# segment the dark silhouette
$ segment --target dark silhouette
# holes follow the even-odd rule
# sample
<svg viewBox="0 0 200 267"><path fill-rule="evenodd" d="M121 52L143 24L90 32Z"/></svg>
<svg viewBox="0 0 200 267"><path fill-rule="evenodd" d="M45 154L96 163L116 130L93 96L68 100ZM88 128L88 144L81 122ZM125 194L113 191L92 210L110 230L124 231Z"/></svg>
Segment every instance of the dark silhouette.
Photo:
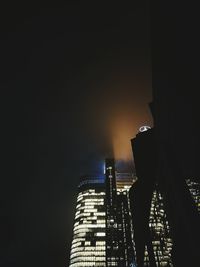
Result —
<svg viewBox="0 0 200 267"><path fill-rule="evenodd" d="M199 151L199 140L196 128L195 126L198 120L197 104L193 87L193 83L194 79L189 74L189 68L194 67L190 63L186 68L187 76L183 70L181 78L177 73L180 69L177 63L181 63L180 50L183 50L184 44L177 40L179 33L178 29L179 21L184 21L179 17L175 16L175 12L169 2L153 1L151 5L152 53L152 75L153 101L150 105L154 121L154 129L138 134L132 142L136 169L136 173L138 177L138 182L131 190L132 203L133 207L133 218L135 226L135 236L138 267L144 266L144 253L146 244L149 254L150 266L156 266L151 245L151 237L149 233L149 219L151 198L153 191L157 187L163 197L164 207L170 228L170 233L173 241L172 256L173 266L177 267L192 266L197 266L200 248L199 244L200 232L199 227L200 223L198 209L190 190L188 183L188 179L193 180L199 189L199 178L197 164L197 151ZM187 60L187 51L191 51L188 46L184 54L184 59ZM186 90L184 90L183 82L185 84ZM195 52L191 52L193 56Z"/></svg>

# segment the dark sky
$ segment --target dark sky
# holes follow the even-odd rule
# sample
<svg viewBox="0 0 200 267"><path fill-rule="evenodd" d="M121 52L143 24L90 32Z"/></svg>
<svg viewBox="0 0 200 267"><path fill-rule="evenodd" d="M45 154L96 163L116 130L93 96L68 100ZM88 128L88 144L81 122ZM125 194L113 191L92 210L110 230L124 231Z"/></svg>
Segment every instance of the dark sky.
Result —
<svg viewBox="0 0 200 267"><path fill-rule="evenodd" d="M1 64L2 120L2 140L3 164L0 187L3 206L1 213L1 239L0 266L52 266L63 267L68 260L77 186L80 174L101 171L104 157L114 154L117 159L131 160L130 140L137 132L140 125L147 124L152 125L152 119L147 105L151 100L151 57L149 35L148 6L146 1L133 1L132 5L117 3L86 4L85 1L67 1L63 6L26 6L16 3L12 8L8 5L1 8Z"/></svg>

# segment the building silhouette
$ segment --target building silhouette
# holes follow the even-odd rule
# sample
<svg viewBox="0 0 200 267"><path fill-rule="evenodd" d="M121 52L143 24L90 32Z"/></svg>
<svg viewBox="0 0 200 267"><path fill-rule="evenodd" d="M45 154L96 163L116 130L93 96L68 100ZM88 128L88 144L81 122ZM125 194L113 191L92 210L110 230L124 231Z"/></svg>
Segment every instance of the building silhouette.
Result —
<svg viewBox="0 0 200 267"><path fill-rule="evenodd" d="M180 16L186 12L177 13L169 2L155 0L151 2L152 48L152 78L153 100L150 105L154 121L154 142L156 150L156 178L159 189L162 193L165 207L168 217L171 234L173 241L173 246L172 255L174 266L178 267L191 266L198 266L200 246L199 242L200 237L199 196L199 188L200 183L198 162L200 145L198 132L195 126L199 119L197 90L196 89L196 74L192 59L196 58L195 46L195 42L192 42L192 31L196 37L195 28L188 19L187 21ZM192 46L182 40L188 39ZM179 70L180 76L176 71Z"/></svg>
<svg viewBox="0 0 200 267"><path fill-rule="evenodd" d="M173 156L166 158L170 144L165 146L158 135L157 128L147 129L137 134L135 138L131 140L134 157L136 172L138 179L133 185L130 190L130 202L132 217L136 255L137 267L150 266L196 266L199 248L198 239L199 241L199 231L198 227L199 223L200 191L200 185L197 179L186 179L180 171L178 167L179 162L177 159L177 165L173 164ZM163 138L166 138L163 132Z"/></svg>
<svg viewBox="0 0 200 267"><path fill-rule="evenodd" d="M163 196L157 186L155 166L156 162L156 151L154 135L154 129L150 129L146 127L146 128L137 134L135 138L131 140L133 150L137 179L136 183L134 183L129 193L133 227L134 231L134 236L137 267L148 266L172 266L172 255L171 257L172 243L170 232L169 225L163 201Z"/></svg>

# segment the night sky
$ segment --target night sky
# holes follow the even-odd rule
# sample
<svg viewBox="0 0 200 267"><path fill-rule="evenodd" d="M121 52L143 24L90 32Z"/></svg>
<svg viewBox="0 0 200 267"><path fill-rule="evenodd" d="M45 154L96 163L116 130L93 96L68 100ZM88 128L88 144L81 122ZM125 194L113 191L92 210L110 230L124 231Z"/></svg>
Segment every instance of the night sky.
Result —
<svg viewBox="0 0 200 267"><path fill-rule="evenodd" d="M0 245L0 266L52 266L63 267L68 261L77 188L80 175L86 173L96 173L103 171L103 161L105 157L114 155L116 159L130 161L132 157L130 145L130 139L135 136L141 125L152 125L152 120L148 105L151 100L151 65L150 34L147 1L135 1L130 4L87 4L82 1L69 1L63 6L26 6L16 3L12 8L8 5L1 8L1 84L3 115L1 120L3 163L0 191L3 207L1 212Z"/></svg>

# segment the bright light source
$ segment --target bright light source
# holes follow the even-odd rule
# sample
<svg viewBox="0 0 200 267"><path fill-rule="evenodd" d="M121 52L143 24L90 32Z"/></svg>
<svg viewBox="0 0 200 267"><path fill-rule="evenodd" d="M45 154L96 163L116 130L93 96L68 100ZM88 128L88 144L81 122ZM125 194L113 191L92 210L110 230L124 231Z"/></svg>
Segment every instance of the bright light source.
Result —
<svg viewBox="0 0 200 267"><path fill-rule="evenodd" d="M149 126L142 126L139 128L139 132L143 132L148 130L152 128Z"/></svg>
<svg viewBox="0 0 200 267"><path fill-rule="evenodd" d="M99 232L95 234L97 235L95 236L105 236L105 233L103 232Z"/></svg>

